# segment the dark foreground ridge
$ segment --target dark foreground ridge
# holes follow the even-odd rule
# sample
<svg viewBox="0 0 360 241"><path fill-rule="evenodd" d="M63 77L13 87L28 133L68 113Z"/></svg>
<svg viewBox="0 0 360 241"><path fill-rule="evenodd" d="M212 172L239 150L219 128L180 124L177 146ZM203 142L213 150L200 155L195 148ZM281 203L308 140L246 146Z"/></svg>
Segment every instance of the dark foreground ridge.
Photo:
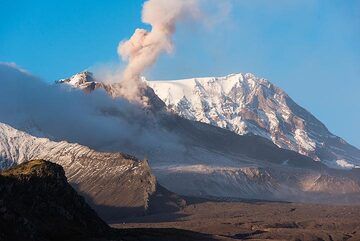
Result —
<svg viewBox="0 0 360 241"><path fill-rule="evenodd" d="M0 225L1 239L8 240L61 240L78 239L91 236L101 236L108 232L109 228L86 203L67 182L64 172L61 166L53 163L40 160L27 162L7 171L2 172L0 178Z"/></svg>
<svg viewBox="0 0 360 241"><path fill-rule="evenodd" d="M111 228L102 220L98 216L85 201L68 183L63 168L59 165L41 160L36 160L24 163L13 168L0 173L0 241L25 240L47 241L54 240L136 240L142 241L160 240L213 240L210 236L189 231L185 231L174 229L125 229L119 230Z"/></svg>

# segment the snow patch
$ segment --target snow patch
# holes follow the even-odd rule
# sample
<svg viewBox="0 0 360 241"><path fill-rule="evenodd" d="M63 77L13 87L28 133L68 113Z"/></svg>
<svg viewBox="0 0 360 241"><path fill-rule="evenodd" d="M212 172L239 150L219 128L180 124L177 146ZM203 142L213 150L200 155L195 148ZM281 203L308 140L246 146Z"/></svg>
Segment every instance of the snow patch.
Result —
<svg viewBox="0 0 360 241"><path fill-rule="evenodd" d="M347 162L346 160L342 159L336 161L337 165L345 169L347 169L360 168L360 166L355 165Z"/></svg>

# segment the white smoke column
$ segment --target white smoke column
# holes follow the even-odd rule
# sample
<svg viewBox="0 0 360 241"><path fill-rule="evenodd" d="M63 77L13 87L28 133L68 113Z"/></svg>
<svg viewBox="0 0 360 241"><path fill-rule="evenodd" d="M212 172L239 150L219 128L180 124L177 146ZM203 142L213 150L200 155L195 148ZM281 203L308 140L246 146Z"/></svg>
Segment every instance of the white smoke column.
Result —
<svg viewBox="0 0 360 241"><path fill-rule="evenodd" d="M198 0L149 0L144 3L142 14L142 21L147 24L150 24L152 28L150 32L144 29L137 29L133 35L129 40L120 43L118 47L118 53L122 58L124 60L128 62L123 74L123 78L121 86L121 94L126 98L133 101L145 101L142 96L145 85L141 80L141 75L145 70L156 62L160 54L164 52L171 53L173 49L172 35L174 35L176 24L179 20L188 17L195 17L198 13Z"/></svg>

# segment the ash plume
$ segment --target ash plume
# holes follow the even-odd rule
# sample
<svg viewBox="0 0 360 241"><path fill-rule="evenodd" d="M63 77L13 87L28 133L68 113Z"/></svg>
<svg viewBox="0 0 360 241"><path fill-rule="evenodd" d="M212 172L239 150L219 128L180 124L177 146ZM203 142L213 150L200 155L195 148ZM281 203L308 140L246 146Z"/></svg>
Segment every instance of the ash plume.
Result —
<svg viewBox="0 0 360 241"><path fill-rule="evenodd" d="M149 0L144 3L142 14L142 21L147 24L151 25L151 32L144 29L136 29L133 35L129 40L121 42L118 47L118 53L121 58L128 63L123 73L123 80L121 85L120 94L131 101L141 102L146 104L146 100L144 100L142 93L146 86L141 80L141 75L146 69L154 64L162 53L171 53L174 49L172 38L176 28L176 23L182 19L190 17L193 18L199 15L198 4L198 0Z"/></svg>
<svg viewBox="0 0 360 241"><path fill-rule="evenodd" d="M168 149L173 151L181 148L177 136L159 127L156 117L146 112L136 104L131 103L121 98L113 99L103 89L98 89L90 95L76 89L70 89L66 86L60 85L48 85L37 77L13 64L0 63L0 123L4 123L38 137L47 137L54 141L61 141L65 140L74 143L78 143L99 151L122 151L143 158L154 149Z"/></svg>

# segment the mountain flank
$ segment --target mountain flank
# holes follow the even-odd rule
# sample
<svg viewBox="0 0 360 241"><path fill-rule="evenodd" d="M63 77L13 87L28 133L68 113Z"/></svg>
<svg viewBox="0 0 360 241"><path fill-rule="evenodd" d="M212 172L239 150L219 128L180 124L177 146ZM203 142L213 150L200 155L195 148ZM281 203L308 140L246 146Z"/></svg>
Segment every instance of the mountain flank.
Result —
<svg viewBox="0 0 360 241"><path fill-rule="evenodd" d="M144 215L148 213L161 212L176 211L180 209L185 205L185 201L177 195L167 190L159 185L146 160L139 160L132 156L117 152L118 153L97 152L87 147L77 144L72 144L64 141L60 142L52 141L46 138L38 138L17 130L7 125L0 123L0 169L8 168L34 159L50 160L62 166L70 183L79 193L85 197L87 201L97 212L102 218L108 221L131 215L134 216Z"/></svg>

